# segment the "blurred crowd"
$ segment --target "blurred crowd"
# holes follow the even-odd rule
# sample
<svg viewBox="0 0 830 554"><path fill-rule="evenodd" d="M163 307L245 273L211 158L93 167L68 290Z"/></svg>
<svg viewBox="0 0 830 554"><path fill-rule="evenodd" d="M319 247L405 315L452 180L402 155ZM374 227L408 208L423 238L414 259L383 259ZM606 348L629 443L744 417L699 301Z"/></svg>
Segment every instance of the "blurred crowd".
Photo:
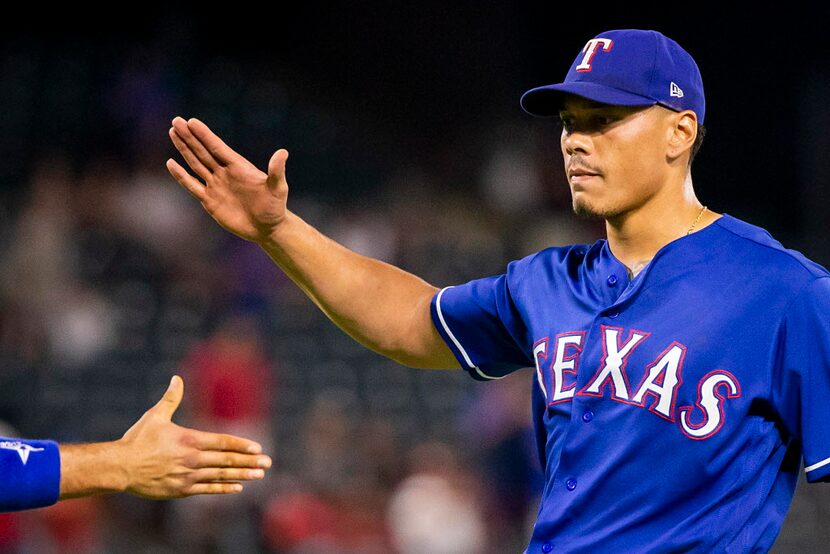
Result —
<svg viewBox="0 0 830 554"><path fill-rule="evenodd" d="M238 434L261 441L275 463L267 478L234 497L198 497L172 502L150 502L122 495L69 501L47 509L0 516L0 552L210 552L464 554L519 552L525 547L542 483L530 422L531 371L526 370L494 383L478 384L461 371L424 371L405 368L361 348L327 320L256 246L225 233L164 170L164 160L174 153L165 133L173 115L184 109L208 122L239 151L261 166L278 146L288 148L289 207L332 238L361 253L394 263L439 287L501 272L508 261L553 245L592 242L602 235L602 226L573 218L553 127L494 119L450 150L402 155L387 148L392 135L350 108L304 103L293 86L265 67L209 56L189 65L184 41L179 48L144 47L120 53L119 63L100 70L104 53L49 53L26 47L3 52L0 99L17 109L1 120L3 165L0 179L0 435L53 438L65 442L114 440L154 402L175 372L185 377L185 403L174 419L184 425ZM821 521L823 501L796 505L803 521Z"/></svg>

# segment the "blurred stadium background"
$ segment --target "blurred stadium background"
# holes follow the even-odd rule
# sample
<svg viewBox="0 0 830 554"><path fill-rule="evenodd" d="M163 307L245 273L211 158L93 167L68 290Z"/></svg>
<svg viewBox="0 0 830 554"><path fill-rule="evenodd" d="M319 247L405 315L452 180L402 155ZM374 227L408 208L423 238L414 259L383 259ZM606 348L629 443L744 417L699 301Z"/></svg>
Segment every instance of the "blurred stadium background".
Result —
<svg viewBox="0 0 830 554"><path fill-rule="evenodd" d="M482 386L461 373L406 370L356 346L314 309L256 248L223 232L165 172L164 161L175 154L166 133L173 115L198 116L261 168L278 146L289 149L290 207L327 234L358 251L398 264L440 287L501 271L507 261L549 245L595 241L604 228L572 217L554 124L522 114L517 99L529 87L561 79L584 40L607 28L657 28L687 47L701 67L707 94L707 139L693 171L699 197L710 207L766 227L785 244L828 266L830 191L830 51L820 26L829 14L782 9L748 25L740 15L649 13L643 17L593 11L587 4L565 12L552 5L429 1L415 3L367 1L345 7L310 3L275 8L276 17L240 4L209 15L179 7L133 6L127 15L84 17L80 7L3 21L0 42L0 414L6 432L69 441L115 440L161 393L174 372L185 375L185 405L176 419L183 424L239 433L262 440L276 461L268 479L239 496L152 503L123 495L72 501L48 509L0 517L0 552L177 552L484 553L521 552L534 517L540 482L529 426L530 372ZM775 551L821 552L830 544L830 489L801 485Z"/></svg>

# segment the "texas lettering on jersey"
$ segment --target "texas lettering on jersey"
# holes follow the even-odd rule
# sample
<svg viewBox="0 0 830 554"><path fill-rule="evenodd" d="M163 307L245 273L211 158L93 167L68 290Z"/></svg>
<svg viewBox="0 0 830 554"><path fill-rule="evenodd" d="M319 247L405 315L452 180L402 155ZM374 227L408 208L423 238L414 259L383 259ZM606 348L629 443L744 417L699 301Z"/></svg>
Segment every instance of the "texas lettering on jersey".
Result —
<svg viewBox="0 0 830 554"><path fill-rule="evenodd" d="M740 384L734 375L723 369L712 370L702 377L697 385L694 405L676 406L678 391L683 384L682 373L687 347L678 342L672 342L650 363L642 368L628 367L628 359L637 348L649 339L650 333L633 329L627 331L621 327L601 326L603 355L600 364L584 386L577 388L576 378L586 335L585 330L558 334L552 339L545 337L535 342L533 348L538 383L549 405L570 401L575 396L607 397L618 402L643 408L671 423L676 423L683 434L692 440L703 440L715 435L722 427L726 418L725 405L728 401L741 396Z"/></svg>

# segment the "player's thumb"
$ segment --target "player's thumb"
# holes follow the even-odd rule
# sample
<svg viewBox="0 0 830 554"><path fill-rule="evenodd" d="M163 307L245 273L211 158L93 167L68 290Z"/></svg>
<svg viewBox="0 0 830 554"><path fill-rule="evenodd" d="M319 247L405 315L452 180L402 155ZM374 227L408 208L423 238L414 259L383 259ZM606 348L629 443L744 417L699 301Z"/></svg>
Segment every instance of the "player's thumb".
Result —
<svg viewBox="0 0 830 554"><path fill-rule="evenodd" d="M289 154L287 150L283 149L279 149L272 156L268 164L268 173L267 182L269 187L272 191L281 187L285 188L287 187L287 183L285 175L286 164Z"/></svg>
<svg viewBox="0 0 830 554"><path fill-rule="evenodd" d="M181 402L183 395L183 379L179 376L174 374L167 389L160 401L154 406L153 410L166 419L171 419Z"/></svg>

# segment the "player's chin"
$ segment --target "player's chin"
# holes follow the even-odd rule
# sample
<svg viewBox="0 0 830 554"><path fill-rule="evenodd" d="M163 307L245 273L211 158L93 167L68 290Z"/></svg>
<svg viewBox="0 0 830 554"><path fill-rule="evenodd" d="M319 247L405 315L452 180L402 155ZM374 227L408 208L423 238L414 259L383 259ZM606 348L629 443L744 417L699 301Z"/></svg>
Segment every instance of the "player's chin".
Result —
<svg viewBox="0 0 830 554"><path fill-rule="evenodd" d="M608 216L609 210L592 202L584 193L578 192L573 193L573 200L572 204L574 213L580 217L588 219L606 219Z"/></svg>
<svg viewBox="0 0 830 554"><path fill-rule="evenodd" d="M586 219L612 219L624 212L619 205L608 201L610 199L603 197L597 198L597 194L592 195L585 191L574 191L572 196L573 200L573 209L575 214Z"/></svg>

